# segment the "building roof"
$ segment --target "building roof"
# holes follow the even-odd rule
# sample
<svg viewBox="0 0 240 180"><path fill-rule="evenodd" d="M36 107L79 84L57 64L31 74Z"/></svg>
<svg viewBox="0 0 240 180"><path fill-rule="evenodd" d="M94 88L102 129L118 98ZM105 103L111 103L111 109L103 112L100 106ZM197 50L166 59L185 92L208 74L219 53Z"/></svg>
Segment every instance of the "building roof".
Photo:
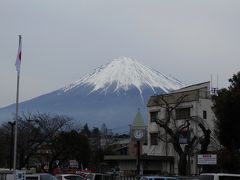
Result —
<svg viewBox="0 0 240 180"><path fill-rule="evenodd" d="M190 86L186 87L172 92L168 94L159 95L151 96L148 102L147 106L149 107L153 106L166 105L166 101L169 104L175 104L180 101L183 102L187 102L196 101L200 99L209 99L210 97L210 82L207 82L203 83L197 84Z"/></svg>
<svg viewBox="0 0 240 180"><path fill-rule="evenodd" d="M196 84L195 84L181 88L173 91L172 93L182 92L187 91L199 89L203 88L207 88L209 92L210 90L210 81L205 82Z"/></svg>
<svg viewBox="0 0 240 180"><path fill-rule="evenodd" d="M145 127L144 121L139 110L138 111L132 124L132 129L144 129Z"/></svg>

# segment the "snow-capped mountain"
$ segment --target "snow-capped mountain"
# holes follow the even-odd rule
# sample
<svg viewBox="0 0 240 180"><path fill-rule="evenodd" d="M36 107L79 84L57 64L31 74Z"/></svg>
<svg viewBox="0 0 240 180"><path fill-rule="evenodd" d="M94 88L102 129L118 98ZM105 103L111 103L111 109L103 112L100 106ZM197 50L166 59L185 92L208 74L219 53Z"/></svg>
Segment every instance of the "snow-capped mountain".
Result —
<svg viewBox="0 0 240 180"><path fill-rule="evenodd" d="M79 120L83 123L87 122L91 126L99 126L103 123L107 124L108 127L115 129L124 128L126 129L133 119L139 107L146 121L147 113L146 104L150 96L156 94L166 93L173 90L181 88L184 86L181 82L170 76L161 73L148 67L143 65L137 61L126 57L121 57L110 62L96 69L90 74L65 87L50 93L32 99L21 103L19 107L21 112L41 112L59 114L65 114ZM0 118L3 115L11 115L14 110L14 104L5 108L0 109Z"/></svg>
<svg viewBox="0 0 240 180"><path fill-rule="evenodd" d="M181 82L169 76L163 74L150 68L145 66L134 60L126 57L122 57L114 60L111 62L97 69L91 74L77 81L69 86L66 87L62 90L65 92L83 85L85 84L93 86L92 92L97 91L102 91L107 93L111 85L115 83L114 92L118 92L122 90L126 91L133 86L137 88L141 95L142 88L146 86L150 88L155 92L154 88L161 88L164 92L168 92L170 90L177 89L183 86Z"/></svg>

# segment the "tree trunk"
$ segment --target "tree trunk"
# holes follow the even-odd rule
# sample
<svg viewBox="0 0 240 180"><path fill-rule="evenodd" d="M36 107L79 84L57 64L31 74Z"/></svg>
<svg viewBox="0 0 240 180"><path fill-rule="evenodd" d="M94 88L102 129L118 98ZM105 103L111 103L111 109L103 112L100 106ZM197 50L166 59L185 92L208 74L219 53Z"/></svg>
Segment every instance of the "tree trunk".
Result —
<svg viewBox="0 0 240 180"><path fill-rule="evenodd" d="M178 162L179 175L187 175L187 154L186 153L182 153L180 156L179 163Z"/></svg>
<svg viewBox="0 0 240 180"><path fill-rule="evenodd" d="M19 158L19 164L18 168L20 168L20 169L24 167L25 167L25 153L23 153L20 149Z"/></svg>

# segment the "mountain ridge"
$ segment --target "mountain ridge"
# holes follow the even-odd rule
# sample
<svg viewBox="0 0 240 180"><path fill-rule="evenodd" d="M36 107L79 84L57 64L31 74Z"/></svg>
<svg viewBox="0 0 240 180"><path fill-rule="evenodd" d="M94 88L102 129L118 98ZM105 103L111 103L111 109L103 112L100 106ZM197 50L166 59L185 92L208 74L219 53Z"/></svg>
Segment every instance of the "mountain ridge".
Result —
<svg viewBox="0 0 240 180"><path fill-rule="evenodd" d="M178 89L184 86L180 81L145 66L136 61L129 58L123 57L114 60L96 69L91 73L64 87L46 94L42 95L20 103L19 112L35 112L67 115L75 119L79 119L82 123L88 123L90 127L96 126L100 127L102 123L106 123L111 128L118 127L124 125L128 128L136 113L139 107L146 122L147 117L147 110L146 103L151 95L166 93L170 91ZM0 109L0 117L7 120L7 115L13 114L15 110L14 104ZM6 117L2 117L4 113Z"/></svg>

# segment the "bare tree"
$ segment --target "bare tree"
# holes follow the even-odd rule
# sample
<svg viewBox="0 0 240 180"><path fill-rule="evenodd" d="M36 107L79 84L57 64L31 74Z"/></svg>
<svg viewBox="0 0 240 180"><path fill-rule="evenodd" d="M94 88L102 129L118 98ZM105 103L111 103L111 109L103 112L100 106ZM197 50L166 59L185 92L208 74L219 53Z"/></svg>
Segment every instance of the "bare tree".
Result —
<svg viewBox="0 0 240 180"><path fill-rule="evenodd" d="M0 128L0 157L1 161L0 162L0 166L4 168L12 168L13 154L13 131L9 123L7 122L6 122L2 124Z"/></svg>
<svg viewBox="0 0 240 180"><path fill-rule="evenodd" d="M158 101L158 105L162 108L165 109L165 113L166 113L163 119L161 119L157 118L155 121L158 126L164 129L166 136L161 138L161 140L171 144L176 152L178 153L179 157L179 161L178 166L179 170L179 174L184 175L188 174L187 173L187 166L188 164L187 157L195 151L196 151L198 146L200 146L200 151L201 153L205 153L210 142L210 135L211 131L205 127L203 123L201 122L199 117L190 117L186 119L180 120L181 121L177 120L176 119L174 112L184 101L188 96L187 94L179 96L175 101L176 102L169 102L164 95L160 96L159 95L160 100L160 104ZM200 138L197 134L191 133L191 132L190 128L192 123L197 123L198 127L199 126L203 133L203 134ZM184 147L180 142L180 138L185 134L187 137L187 143Z"/></svg>
<svg viewBox="0 0 240 180"><path fill-rule="evenodd" d="M71 126L71 119L66 116L51 116L48 114L39 114L41 113L33 114L24 114L19 118L18 145L18 152L19 166L20 168L29 166L29 160L34 158L34 159L42 164L44 164L43 162L49 159L49 148L56 135L60 132L67 129Z"/></svg>
<svg viewBox="0 0 240 180"><path fill-rule="evenodd" d="M104 151L108 151L110 150L112 145L118 141L118 139L114 133L113 133L111 129L107 129L106 125L104 123L101 129L101 137L103 141L103 145L102 148Z"/></svg>

